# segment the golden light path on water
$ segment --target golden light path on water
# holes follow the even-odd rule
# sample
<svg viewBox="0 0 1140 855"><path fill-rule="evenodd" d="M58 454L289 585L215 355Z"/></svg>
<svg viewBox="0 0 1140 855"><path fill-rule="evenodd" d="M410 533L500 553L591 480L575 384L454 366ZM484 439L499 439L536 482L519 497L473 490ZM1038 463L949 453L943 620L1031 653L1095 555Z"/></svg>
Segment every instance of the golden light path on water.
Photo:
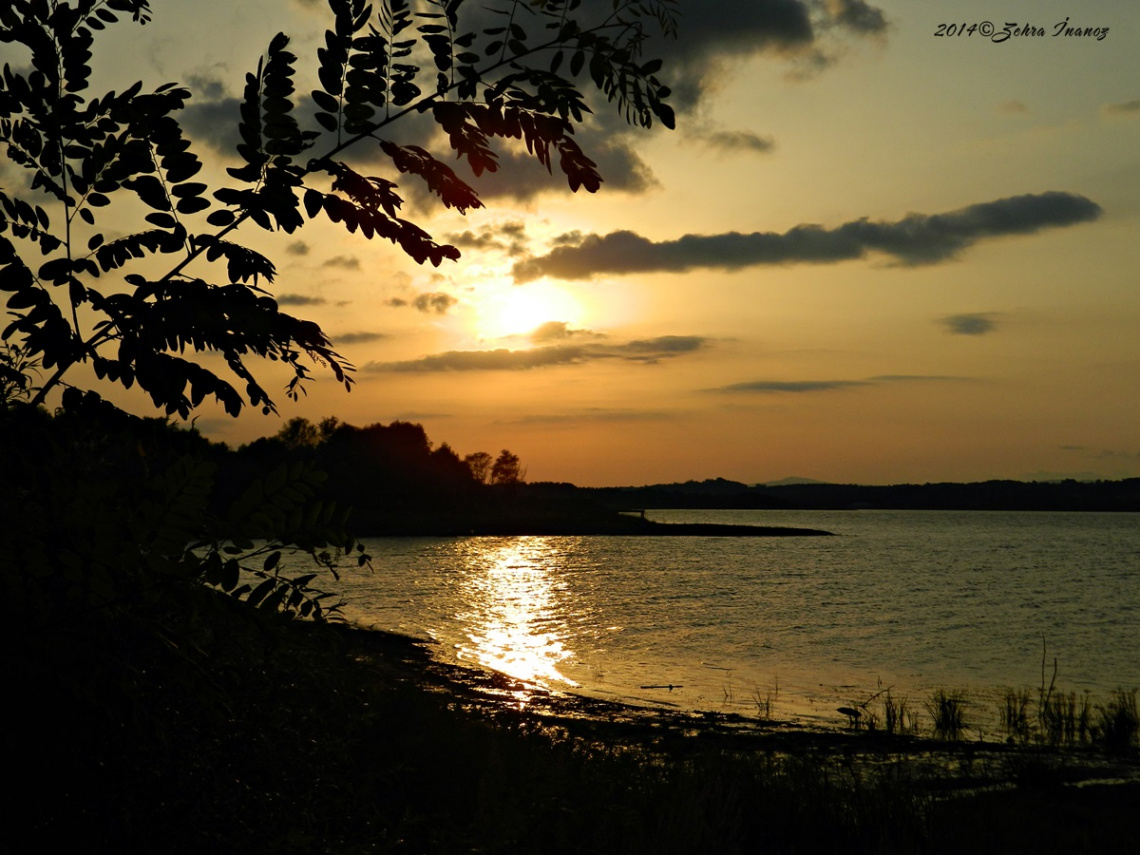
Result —
<svg viewBox="0 0 1140 855"><path fill-rule="evenodd" d="M466 571L460 584L460 601L464 610L456 616L466 628L468 643L459 645L459 658L473 660L482 666L547 689L575 687L579 685L559 670L559 665L574 655L565 645L567 630L564 618L568 593L565 583L552 569L557 567L556 550L549 538L524 537L496 539L472 538L460 544L462 562Z"/></svg>

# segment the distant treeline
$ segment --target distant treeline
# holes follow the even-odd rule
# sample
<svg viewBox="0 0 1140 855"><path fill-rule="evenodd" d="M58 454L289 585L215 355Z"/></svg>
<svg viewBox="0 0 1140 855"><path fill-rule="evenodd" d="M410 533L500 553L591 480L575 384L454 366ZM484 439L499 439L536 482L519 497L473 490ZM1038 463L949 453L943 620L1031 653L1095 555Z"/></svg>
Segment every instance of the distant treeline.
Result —
<svg viewBox="0 0 1140 855"><path fill-rule="evenodd" d="M316 424L295 417L275 435L230 452L236 461L257 471L273 463L297 457L311 459L329 475L330 489L338 501L352 505L361 532L487 530L488 525L540 520L545 530L564 522L568 529L588 518L596 521L617 512L645 509L863 509L1140 511L1140 480L1032 482L997 480L975 483L937 483L876 486L811 483L775 485L751 485L722 478L638 487L591 488L552 482L527 483L519 457L504 449L496 458L483 451L460 458L446 442L435 447L420 424L398 421L359 428L329 417Z"/></svg>
<svg viewBox="0 0 1140 855"><path fill-rule="evenodd" d="M83 452L84 459L107 458L120 478L141 480L187 454L210 459L217 465L215 505L227 508L250 484L280 466L305 460L327 475L323 498L352 509L350 527L358 535L562 534L656 534L662 530L623 512L652 509L861 509L1140 511L1140 479L1091 482L997 482L877 486L819 484L753 485L722 479L633 487L589 488L554 482L527 483L520 457L503 448L497 455L479 451L461 458L446 442L435 446L420 424L403 421L357 427L330 417L314 423L300 417L288 421L276 434L233 449L161 419L130 417L111 407L87 401L73 412L7 414L0 433L11 451L36 458L48 452L46 444L66 443Z"/></svg>
<svg viewBox="0 0 1140 855"><path fill-rule="evenodd" d="M1086 511L1140 511L1140 477L1125 480L1084 482L1073 480L1054 482L1030 482L999 480L971 483L936 483L871 486L820 483L752 486L723 479L637 487L599 488L578 488L584 493L607 507L618 509L641 508L846 510L853 509Z"/></svg>

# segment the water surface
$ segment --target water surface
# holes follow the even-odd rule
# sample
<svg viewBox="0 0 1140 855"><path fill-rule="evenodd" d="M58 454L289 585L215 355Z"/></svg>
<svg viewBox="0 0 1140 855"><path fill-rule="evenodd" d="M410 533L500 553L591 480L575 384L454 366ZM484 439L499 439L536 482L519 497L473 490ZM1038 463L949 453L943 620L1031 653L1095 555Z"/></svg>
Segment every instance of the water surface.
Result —
<svg viewBox="0 0 1140 855"><path fill-rule="evenodd" d="M836 706L862 701L886 687L917 704L935 687L969 689L977 698L1010 687L1038 687L1045 643L1046 681L1057 658L1059 687L1106 696L1115 686L1140 687L1140 518L1133 514L864 511L837 512L659 511L648 515L662 522L719 522L808 527L836 532L832 538L564 537L399 538L369 542L376 573L346 571L347 616L367 625L436 639L443 657L498 670L552 690L691 709L756 712L758 703L775 696L774 716L834 720Z"/></svg>

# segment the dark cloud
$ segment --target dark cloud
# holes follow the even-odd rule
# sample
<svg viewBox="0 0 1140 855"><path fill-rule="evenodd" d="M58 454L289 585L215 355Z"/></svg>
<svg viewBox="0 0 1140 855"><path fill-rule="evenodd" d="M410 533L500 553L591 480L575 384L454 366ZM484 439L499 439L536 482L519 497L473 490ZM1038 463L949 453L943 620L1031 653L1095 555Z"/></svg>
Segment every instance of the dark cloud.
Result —
<svg viewBox="0 0 1140 855"><path fill-rule="evenodd" d="M967 378L938 375L897 375L880 375L862 380L814 380L792 381L763 380L737 383L711 389L706 391L721 393L741 393L764 394L789 393L795 394L821 392L899 382L926 382L959 381Z"/></svg>
<svg viewBox="0 0 1140 855"><path fill-rule="evenodd" d="M403 298L395 297L391 298L387 301L387 305L394 307L406 307L409 301Z"/></svg>
<svg viewBox="0 0 1140 855"><path fill-rule="evenodd" d="M1028 108L1023 102L1016 100L1012 100L1002 103L998 108L1000 112L1011 114L1025 114L1029 112Z"/></svg>
<svg viewBox="0 0 1140 855"><path fill-rule="evenodd" d="M839 30L858 36L881 36L887 28L887 22L881 11L859 0L704 0L682 0L679 38L674 41L662 40L652 45L651 50L666 62L661 76L674 88L673 105L682 112L693 110L712 88L737 68L738 61L762 53L776 54L799 60L802 68L819 70L830 64L832 48L825 34Z"/></svg>
<svg viewBox="0 0 1140 855"><path fill-rule="evenodd" d="M451 164L459 176L477 190L481 199L509 198L527 202L542 193L568 191L567 180L559 168L556 154L552 171L547 171L520 141L494 141L493 146L498 156L498 169L494 172L487 172L478 178L473 177L465 161ZM574 136L585 154L593 161L603 180L603 189L638 194L658 186L651 169L634 150L638 139L628 132L626 126L612 127L603 122L586 122ZM436 147L437 158L447 148Z"/></svg>
<svg viewBox="0 0 1140 855"><path fill-rule="evenodd" d="M419 311L428 314L432 313L442 315L446 313L458 301L455 297L443 292L426 292L418 295L411 301L411 305Z"/></svg>
<svg viewBox="0 0 1140 855"><path fill-rule="evenodd" d="M755 381L732 384L711 390L716 392L739 393L796 393L815 392L869 385L868 381L825 380L821 381Z"/></svg>
<svg viewBox="0 0 1140 855"><path fill-rule="evenodd" d="M577 245L583 240L583 236L581 230L574 230L559 235L552 239L552 244L556 246L569 245Z"/></svg>
<svg viewBox="0 0 1140 855"><path fill-rule="evenodd" d="M525 229L525 223L514 221L488 227L477 233L470 230L446 235L444 241L461 249L499 250L515 256L525 253L528 241Z"/></svg>
<svg viewBox="0 0 1140 855"><path fill-rule="evenodd" d="M362 332L346 333L331 337L337 345L344 344L355 344L372 342L389 338L387 334L376 332Z"/></svg>
<svg viewBox="0 0 1140 855"><path fill-rule="evenodd" d="M550 321L540 325L525 336L532 343L545 343L553 341L562 341L581 338L594 339L604 338L604 335L587 330L570 328L566 322Z"/></svg>
<svg viewBox="0 0 1140 855"><path fill-rule="evenodd" d="M516 282L527 282L545 275L565 279L584 279L600 274L625 274L641 272L680 272L700 267L733 270L750 266L795 263L831 263L860 258L871 251L886 254L909 266L946 261L980 240L1097 220L1102 208L1083 196L1056 192L999 199L939 215L910 214L895 223L873 222L865 218L829 230L819 225L800 225L784 233L688 235L672 241L654 242L629 230L585 237L577 246L559 245L546 255L515 263L513 274Z"/></svg>
<svg viewBox="0 0 1140 855"><path fill-rule="evenodd" d="M511 424L529 425L593 423L597 422L614 423L656 421L674 418L676 413L660 411L636 410L612 410L600 408L588 408L583 410L560 414L534 414L511 420Z"/></svg>
<svg viewBox="0 0 1140 855"><path fill-rule="evenodd" d="M1127 461L1140 461L1140 451L1112 449L1095 449L1084 446L1074 445L1063 445L1059 448L1064 451L1080 452L1088 458L1104 460L1109 459L1119 459Z"/></svg>
<svg viewBox="0 0 1140 855"><path fill-rule="evenodd" d="M189 136L221 153L236 157L236 146L242 142L239 131L241 99L233 97L227 97L214 100L203 99L198 92L179 115L182 127Z"/></svg>
<svg viewBox="0 0 1140 855"><path fill-rule="evenodd" d="M1140 115L1140 99L1126 102L1107 104L1103 105L1101 109L1105 115L1116 116L1122 115L1127 116L1136 116Z"/></svg>
<svg viewBox="0 0 1140 855"><path fill-rule="evenodd" d="M858 37L880 33L888 26L881 12L861 0L679 0L679 38L653 37L648 44L645 57L660 57L666 64L659 76L674 89L670 102L680 113L692 112L711 89L734 71L740 60L763 52L794 58L805 67L820 68L829 64L831 34L840 30ZM548 191L564 192L566 183L556 166L552 177L519 143L496 141L500 169L474 180L463 161L457 163L429 114L411 113L380 133L401 145L419 144L453 167L485 199L506 197L524 201ZM657 185L651 170L637 152L639 131L630 129L618 109L593 88L586 71L575 81L593 102L596 112L578 127L575 138L603 175L605 190L641 194ZM190 136L229 156L236 157L241 100L227 96L218 78L199 76L197 96L180 116ZM476 30L503 23L487 9L469 3L461 15L462 28ZM766 141L745 131L707 140L714 145L762 152ZM421 208L438 203L417 179L405 176L400 182L402 194ZM387 164L376 146L361 142L341 155L356 164ZM574 13L585 27L612 13L610 3L585 3ZM316 110L310 95L298 93L293 100L303 128L318 129L311 117ZM431 75L430 65L421 72L420 85L427 89ZM323 151L333 136L324 134L314 150ZM535 36L542 30L537 22L529 28Z"/></svg>
<svg viewBox="0 0 1140 855"><path fill-rule="evenodd" d="M772 151L776 145L771 137L763 137L750 131L733 131L699 132L690 133L690 137L712 148L727 152L749 152L766 154Z"/></svg>
<svg viewBox="0 0 1140 855"><path fill-rule="evenodd" d="M192 73L187 76L186 82L188 87L195 97L210 101L219 101L226 98L226 87L224 81L217 77L203 73Z"/></svg>
<svg viewBox="0 0 1140 855"><path fill-rule="evenodd" d="M890 374L888 375L879 375L869 378L867 382L871 383L910 382L937 382L954 381L956 382L965 381L969 379L964 377L949 375L920 375L898 374Z"/></svg>
<svg viewBox="0 0 1140 855"><path fill-rule="evenodd" d="M830 7L836 23L854 33L862 35L881 35L887 31L889 25L882 11L869 5L861 0L830 0Z"/></svg>
<svg viewBox="0 0 1140 855"><path fill-rule="evenodd" d="M975 336L982 335L996 330L996 322L993 315L988 313L968 313L949 316L940 319L939 323L945 326L950 333L958 335L968 335Z"/></svg>
<svg viewBox="0 0 1140 855"><path fill-rule="evenodd" d="M291 305L295 306L316 305L324 305L328 301L324 298L292 293L286 293L275 296L275 300L280 305Z"/></svg>
<svg viewBox="0 0 1140 855"><path fill-rule="evenodd" d="M360 270L360 263L358 258L349 256L336 256L321 263L321 267L329 268L330 267L351 270Z"/></svg>
<svg viewBox="0 0 1140 855"><path fill-rule="evenodd" d="M301 240L297 240L289 244L286 248L286 253L291 255L300 256L304 256L310 254L310 248L308 244Z"/></svg>
<svg viewBox="0 0 1140 855"><path fill-rule="evenodd" d="M369 372L444 372L461 371L524 370L562 365L578 365L600 360L613 359L648 364L698 351L707 345L708 339L695 336L664 336L652 339L638 340L620 344L569 344L549 345L530 349L514 350L503 348L485 351L451 351L408 361L381 363L369 363L363 370Z"/></svg>

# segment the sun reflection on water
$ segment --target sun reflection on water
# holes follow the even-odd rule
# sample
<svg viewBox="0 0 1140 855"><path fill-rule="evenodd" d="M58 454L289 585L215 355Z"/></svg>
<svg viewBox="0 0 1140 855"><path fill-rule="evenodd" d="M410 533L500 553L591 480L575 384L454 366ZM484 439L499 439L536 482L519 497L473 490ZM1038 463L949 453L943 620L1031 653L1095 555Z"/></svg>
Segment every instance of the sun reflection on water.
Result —
<svg viewBox="0 0 1140 855"><path fill-rule="evenodd" d="M482 666L547 689L578 686L576 682L561 673L559 666L574 655L564 644L569 631L565 622L567 591L566 583L556 571L558 550L553 538L526 537L522 538L479 538L466 541L462 548L465 573L460 586L462 610L457 616L466 627L469 644L460 645L460 657L472 659Z"/></svg>

